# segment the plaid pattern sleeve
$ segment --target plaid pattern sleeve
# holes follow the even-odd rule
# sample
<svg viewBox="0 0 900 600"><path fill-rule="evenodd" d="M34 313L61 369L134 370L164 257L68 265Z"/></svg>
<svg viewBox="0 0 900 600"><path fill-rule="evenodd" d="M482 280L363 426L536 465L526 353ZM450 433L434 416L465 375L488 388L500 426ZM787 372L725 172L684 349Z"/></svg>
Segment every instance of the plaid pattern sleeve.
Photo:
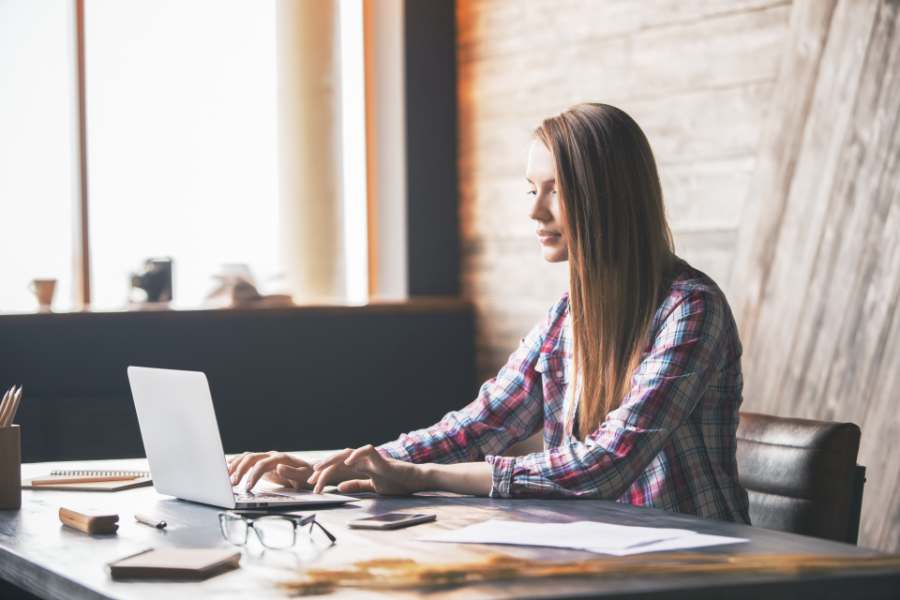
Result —
<svg viewBox="0 0 900 600"><path fill-rule="evenodd" d="M543 396L540 374L534 368L547 332L567 306L567 295L551 308L547 319L534 327L520 343L496 376L483 384L476 398L462 409L447 413L436 425L401 435L397 440L379 446L378 450L384 455L409 462L422 463L430 462L451 463L481 460L487 455L502 452L514 443L530 436L541 427L543 414Z"/></svg>
<svg viewBox="0 0 900 600"><path fill-rule="evenodd" d="M529 496L588 497L625 500L634 504L659 505L661 490L680 485L685 488L690 484L683 481L706 467L690 463L706 461L702 451L687 451L679 457L671 438L694 411L723 360L723 344L731 317L725 299L704 286L682 291L673 307L670 296L668 312L661 317L650 346L632 377L632 387L620 405L583 442L568 435L559 445L541 452L515 457L488 455L486 459L492 467L492 496L505 497ZM661 455L667 462L653 467Z"/></svg>

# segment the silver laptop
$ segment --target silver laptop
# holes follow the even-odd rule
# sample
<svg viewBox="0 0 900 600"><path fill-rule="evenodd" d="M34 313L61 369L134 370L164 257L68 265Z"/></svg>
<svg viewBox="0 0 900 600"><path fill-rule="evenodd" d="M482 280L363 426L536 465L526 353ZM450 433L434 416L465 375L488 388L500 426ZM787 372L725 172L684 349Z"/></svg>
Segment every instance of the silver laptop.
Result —
<svg viewBox="0 0 900 600"><path fill-rule="evenodd" d="M127 372L154 487L158 492L187 500L231 509L333 505L356 501L353 497L282 488L263 492L243 491L231 484L207 378L202 372L150 368L129 366Z"/></svg>

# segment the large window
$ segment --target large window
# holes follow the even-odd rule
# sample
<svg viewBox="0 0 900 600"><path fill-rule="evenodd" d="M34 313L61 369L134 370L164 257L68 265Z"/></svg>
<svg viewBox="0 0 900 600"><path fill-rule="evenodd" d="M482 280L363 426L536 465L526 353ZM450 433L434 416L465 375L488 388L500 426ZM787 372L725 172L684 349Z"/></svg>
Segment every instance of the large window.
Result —
<svg viewBox="0 0 900 600"><path fill-rule="evenodd" d="M0 222L5 230L0 239L3 263L0 273L0 312L33 310L36 304L27 287L32 278L57 278L55 310L73 307L80 211L75 32L75 5L83 6L85 124L89 255L92 309L118 309L127 306L131 275L150 257L173 258L174 307L198 307L217 282L212 278L227 264L248 264L263 292L284 292L279 246L276 0L0 0ZM350 301L366 299L366 212L362 0L343 0L339 3L341 70L338 74L343 128L341 132L343 229L347 242L347 288Z"/></svg>
<svg viewBox="0 0 900 600"><path fill-rule="evenodd" d="M72 71L74 45L69 0L0 0L0 233L0 312L31 310L36 304L27 287L32 278L54 278L58 280L56 307L67 308L70 304L74 257L74 212L76 207L77 163L73 154L77 119L71 102L74 86Z"/></svg>
<svg viewBox="0 0 900 600"><path fill-rule="evenodd" d="M173 256L175 305L200 305L213 283L211 277L225 263L247 263L261 282L278 275L277 238L275 0L87 0L85 21L87 120L93 307L120 307L128 292L128 275L148 256Z"/></svg>

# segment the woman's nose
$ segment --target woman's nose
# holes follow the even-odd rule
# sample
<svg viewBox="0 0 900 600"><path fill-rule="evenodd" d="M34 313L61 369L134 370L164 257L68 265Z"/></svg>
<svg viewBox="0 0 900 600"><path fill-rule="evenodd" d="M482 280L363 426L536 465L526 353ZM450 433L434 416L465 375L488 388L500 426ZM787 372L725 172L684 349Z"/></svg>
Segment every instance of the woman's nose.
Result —
<svg viewBox="0 0 900 600"><path fill-rule="evenodd" d="M545 195L539 194L535 196L529 212L529 218L535 220L543 222L551 220L550 212L546 204L546 200Z"/></svg>

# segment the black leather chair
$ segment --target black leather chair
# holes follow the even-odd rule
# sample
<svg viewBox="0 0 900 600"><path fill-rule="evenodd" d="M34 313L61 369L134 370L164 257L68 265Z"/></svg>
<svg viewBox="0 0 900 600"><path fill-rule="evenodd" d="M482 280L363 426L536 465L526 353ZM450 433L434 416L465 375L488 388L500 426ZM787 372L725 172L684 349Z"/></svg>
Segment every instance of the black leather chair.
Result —
<svg viewBox="0 0 900 600"><path fill-rule="evenodd" d="M854 423L834 423L742 412L737 433L737 458L740 482L749 493L751 522L755 526L797 533L855 544L857 540L866 468L856 464L861 430Z"/></svg>

